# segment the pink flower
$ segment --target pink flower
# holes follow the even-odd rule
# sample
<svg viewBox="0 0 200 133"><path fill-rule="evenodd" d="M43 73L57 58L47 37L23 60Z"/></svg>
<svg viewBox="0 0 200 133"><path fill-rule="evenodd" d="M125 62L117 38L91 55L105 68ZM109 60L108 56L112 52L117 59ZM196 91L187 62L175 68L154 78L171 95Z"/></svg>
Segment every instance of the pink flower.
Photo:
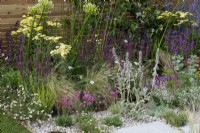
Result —
<svg viewBox="0 0 200 133"><path fill-rule="evenodd" d="M116 83L114 86L114 88L117 88L118 87Z"/></svg>
<svg viewBox="0 0 200 133"><path fill-rule="evenodd" d="M66 103L67 102L62 102L62 105L65 105Z"/></svg>
<svg viewBox="0 0 200 133"><path fill-rule="evenodd" d="M113 91L110 93L115 96L117 95L117 92Z"/></svg>
<svg viewBox="0 0 200 133"><path fill-rule="evenodd" d="M76 98L71 98L72 101L76 100L74 99Z"/></svg>
<svg viewBox="0 0 200 133"><path fill-rule="evenodd" d="M105 102L106 101L102 100L98 103L101 104L105 104Z"/></svg>
<svg viewBox="0 0 200 133"><path fill-rule="evenodd" d="M90 101L86 104L89 106L93 103Z"/></svg>
<svg viewBox="0 0 200 133"><path fill-rule="evenodd" d="M83 97L83 99L88 99L89 98L89 94L85 93Z"/></svg>
<svg viewBox="0 0 200 133"><path fill-rule="evenodd" d="M71 98L66 98L67 101L71 100Z"/></svg>
<svg viewBox="0 0 200 133"><path fill-rule="evenodd" d="M80 94L82 93L79 92L75 94L76 98L80 98Z"/></svg>
<svg viewBox="0 0 200 133"><path fill-rule="evenodd" d="M93 102L94 100L95 102L95 97L90 96L88 99Z"/></svg>
<svg viewBox="0 0 200 133"><path fill-rule="evenodd" d="M80 103L80 106L84 106L84 104L82 103Z"/></svg>
<svg viewBox="0 0 200 133"><path fill-rule="evenodd" d="M61 101L60 100L56 100L57 103Z"/></svg>
<svg viewBox="0 0 200 133"><path fill-rule="evenodd" d="M67 99L63 97L62 100L66 100Z"/></svg>

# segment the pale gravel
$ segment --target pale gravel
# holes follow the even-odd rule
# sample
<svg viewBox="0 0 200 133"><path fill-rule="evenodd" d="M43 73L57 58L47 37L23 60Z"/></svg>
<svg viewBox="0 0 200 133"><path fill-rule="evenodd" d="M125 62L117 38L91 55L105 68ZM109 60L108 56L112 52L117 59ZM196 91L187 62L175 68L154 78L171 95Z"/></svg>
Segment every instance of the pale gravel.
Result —
<svg viewBox="0 0 200 133"><path fill-rule="evenodd" d="M117 133L133 133L134 130L134 133L149 133L150 129L152 132L150 133L177 133L181 131L185 131L182 133L186 133L188 130L189 126L185 126L180 128L179 130L174 128L173 128L165 123L164 120L163 120L153 117L148 118L148 122L146 121L141 121L139 122L132 119L127 119L123 117L121 117L122 122L123 120L123 124L122 126L117 128L111 127L110 128L112 132ZM48 133L54 131L59 131L65 133L81 133L81 131L75 126L70 127L66 127L56 126L55 122L55 118L50 118L46 121L43 121L31 123L28 123L26 124L30 130L34 133ZM93 113L93 116L99 120L99 121L109 116L111 116L111 113L107 111L100 111L102 112Z"/></svg>

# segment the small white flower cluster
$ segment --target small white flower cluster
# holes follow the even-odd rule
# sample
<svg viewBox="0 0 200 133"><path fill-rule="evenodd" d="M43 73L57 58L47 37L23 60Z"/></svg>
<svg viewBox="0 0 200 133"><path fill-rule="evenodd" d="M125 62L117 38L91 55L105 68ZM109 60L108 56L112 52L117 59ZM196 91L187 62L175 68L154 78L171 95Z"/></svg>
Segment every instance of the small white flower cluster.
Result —
<svg viewBox="0 0 200 133"><path fill-rule="evenodd" d="M45 118L49 115L47 114L46 114L44 109L46 109L42 106L42 102L34 97L38 94L31 94L26 92L25 88L21 85L20 85L17 90L12 89L10 86L5 87L7 88L3 88L1 86L1 90L3 89L2 93L2 99L0 99L0 109L7 111L11 113L14 119L16 119L20 121L25 121L34 120L40 118Z"/></svg>

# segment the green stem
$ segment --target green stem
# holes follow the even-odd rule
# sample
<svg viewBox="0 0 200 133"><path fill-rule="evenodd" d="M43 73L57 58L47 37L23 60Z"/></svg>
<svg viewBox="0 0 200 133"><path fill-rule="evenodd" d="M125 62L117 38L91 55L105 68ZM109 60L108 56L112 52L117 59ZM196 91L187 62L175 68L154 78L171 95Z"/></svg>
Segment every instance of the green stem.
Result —
<svg viewBox="0 0 200 133"><path fill-rule="evenodd" d="M71 46L72 46L72 50L71 51L75 50L74 49L74 46L76 43L78 39L81 35L85 28L86 23L88 20L90 16L91 15L88 15L83 24L83 26L82 26L80 31L77 36L73 42ZM74 62L73 60L73 64L75 64L77 60L78 56L77 58L77 55L74 56L76 56ZM78 48L76 53L78 53L79 49Z"/></svg>
<svg viewBox="0 0 200 133"><path fill-rule="evenodd" d="M163 40L165 34L169 26L169 21L170 23L171 16L170 16L167 22L167 25L166 26L163 34L158 45L158 48L160 48L160 46ZM181 0L179 0L175 6L172 12L174 12L177 7L179 4Z"/></svg>
<svg viewBox="0 0 200 133"><path fill-rule="evenodd" d="M34 18L32 22L31 27L30 35L28 39L28 59L30 59L30 56L31 52L30 54L31 50L30 45L31 44L33 31L35 21L36 17L34 15Z"/></svg>
<svg viewBox="0 0 200 133"><path fill-rule="evenodd" d="M80 36L85 28L86 23L88 20L90 16L91 15L88 15L83 24L83 26L82 26L80 31L74 41L72 45L72 50L74 46Z"/></svg>

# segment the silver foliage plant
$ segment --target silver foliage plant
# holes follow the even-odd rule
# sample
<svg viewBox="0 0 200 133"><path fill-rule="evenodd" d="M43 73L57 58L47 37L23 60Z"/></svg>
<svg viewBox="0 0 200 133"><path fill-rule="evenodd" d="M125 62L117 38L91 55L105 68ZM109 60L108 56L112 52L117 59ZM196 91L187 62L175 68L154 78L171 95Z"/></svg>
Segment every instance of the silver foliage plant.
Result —
<svg viewBox="0 0 200 133"><path fill-rule="evenodd" d="M184 59L182 56L178 55L179 56L174 56L172 57L172 61L174 68L174 69L177 73L180 79L181 79L182 87L189 86L193 85L191 84L196 84L199 78L197 76L197 69L196 69L198 66L198 57L195 55L190 55L190 58L187 59L187 65L189 65L185 68L184 69L184 64L182 63Z"/></svg>
<svg viewBox="0 0 200 133"><path fill-rule="evenodd" d="M144 111L144 104L146 100L149 100L149 95L147 95L147 89L144 89L143 86L143 70L144 68L142 64L142 53L140 50L139 55L139 61L132 64L129 60L129 56L127 52L126 56L125 61L120 61L116 53L114 47L112 51L115 59L115 62L118 66L117 78L116 78L118 86L118 88L121 98L121 103L123 107L122 115L123 115L126 117L131 117L137 119L142 119L143 114L142 114Z"/></svg>
<svg viewBox="0 0 200 133"><path fill-rule="evenodd" d="M125 61L120 61L115 51L115 48L113 48L113 55L115 59L115 62L118 66L117 79L118 89L121 96L121 100L125 102L134 102L132 101L133 97L131 96L135 96L136 99L135 99L137 103L140 99L141 95L145 95L146 93L147 92L143 91L143 87L142 83L143 77L143 68L144 68L142 64L142 53L140 50L139 55L139 62L134 62L134 64L132 64L129 60L129 55L127 52L126 55Z"/></svg>
<svg viewBox="0 0 200 133"><path fill-rule="evenodd" d="M152 84L152 89L154 89L155 88L156 78L158 75L157 73L159 61L159 49L157 49L156 56L155 65L153 69L153 72L152 77L153 75Z"/></svg>
<svg viewBox="0 0 200 133"><path fill-rule="evenodd" d="M196 68L198 67L198 57L195 55L191 55L190 58L187 59L187 64L189 65L185 68L184 69L184 64L182 63L184 58L181 56L174 56L172 57L173 63L172 61L175 71L176 71L179 78L181 82L181 88L179 88L178 93L175 94L175 95L181 103L181 104L185 106L185 105L191 108L192 108L191 105L195 104L196 107L200 109L200 102L199 104L200 98L199 96L200 92L200 80L198 76L197 77L197 72Z"/></svg>
<svg viewBox="0 0 200 133"><path fill-rule="evenodd" d="M115 61L115 62L118 66L117 78L116 78L118 86L118 88L121 98L121 103L123 107L122 115L125 115L125 117L131 117L136 119L137 120L146 119L145 114L144 116L145 108L144 103L150 99L150 93L146 92L149 90L145 88L143 83L144 81L144 77L143 70L144 72L144 67L142 63L142 53L143 52L139 51L139 61L132 64L129 60L129 56L127 52L125 61L120 61L115 51L115 48L113 48L113 54ZM154 66L152 77L153 75L152 84L154 87L155 85L155 81L157 74L158 65L159 61L159 50L158 48L156 55L155 68Z"/></svg>

